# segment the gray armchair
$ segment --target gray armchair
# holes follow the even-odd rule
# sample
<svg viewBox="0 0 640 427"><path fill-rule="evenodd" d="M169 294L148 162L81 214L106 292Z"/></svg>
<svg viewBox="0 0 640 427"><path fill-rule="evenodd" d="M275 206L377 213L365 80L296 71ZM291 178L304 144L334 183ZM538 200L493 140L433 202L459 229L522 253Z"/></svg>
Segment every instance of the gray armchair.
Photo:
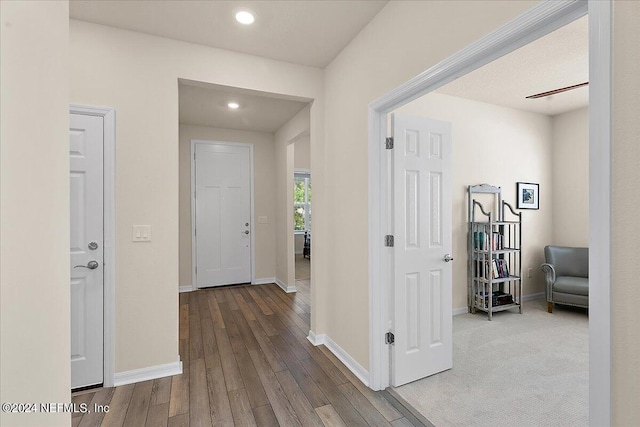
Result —
<svg viewBox="0 0 640 427"><path fill-rule="evenodd" d="M554 303L582 307L588 307L589 284L588 277L589 270L588 261L589 257L588 252L588 248L582 248L555 246L546 246L544 250L546 263L541 265L541 269L545 274L547 306L549 313L552 313Z"/></svg>

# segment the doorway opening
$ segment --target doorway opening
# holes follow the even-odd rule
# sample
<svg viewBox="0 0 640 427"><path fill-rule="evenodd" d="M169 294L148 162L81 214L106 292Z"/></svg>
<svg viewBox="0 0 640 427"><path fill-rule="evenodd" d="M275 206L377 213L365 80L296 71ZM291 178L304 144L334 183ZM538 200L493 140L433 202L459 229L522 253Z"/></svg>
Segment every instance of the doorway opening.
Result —
<svg viewBox="0 0 640 427"><path fill-rule="evenodd" d="M608 289L610 272L609 257L609 208L608 195L610 191L609 121L610 101L610 48L608 42L610 35L610 6L589 2L590 105L589 112L589 237L590 243L589 278L601 278L605 289L589 289L589 419L591 423L608 423L610 418L610 351L608 326L610 322ZM370 242L383 242L382 237L390 231L386 226L389 222L386 209L390 202L389 186L385 181L388 164L384 159L381 144L387 133L386 114L466 74L587 14L587 3L543 3L486 37L413 79L370 105L370 211L372 215L370 230ZM386 388L390 383L389 370L390 352L383 340L385 329L393 319L392 306L385 304L392 294L391 288L385 288L384 283L392 282L391 273L394 269L390 250L372 243L370 264L371 302L371 382L374 389ZM460 211L465 212L464 206L460 206Z"/></svg>

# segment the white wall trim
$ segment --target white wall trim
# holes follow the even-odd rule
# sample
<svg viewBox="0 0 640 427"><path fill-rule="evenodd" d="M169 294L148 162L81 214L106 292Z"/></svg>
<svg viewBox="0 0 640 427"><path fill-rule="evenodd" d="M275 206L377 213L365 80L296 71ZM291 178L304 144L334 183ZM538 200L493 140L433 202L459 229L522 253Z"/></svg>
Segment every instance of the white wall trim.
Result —
<svg viewBox="0 0 640 427"><path fill-rule="evenodd" d="M589 12L590 102L590 250L590 277L597 278L602 285L595 294L590 293L590 425L606 426L611 423L610 293L611 174L611 2L591 0L542 1L515 19L369 104L369 276L370 310L370 388L380 390L389 386L389 350L383 339L391 318L388 296L392 282L391 248L383 248L383 235L391 233L392 229L387 213L386 164L382 147L387 133L387 113L565 25Z"/></svg>
<svg viewBox="0 0 640 427"><path fill-rule="evenodd" d="M104 307L103 320L103 344L104 348L103 371L103 386L108 387L114 386L115 368L115 280L116 275L115 232L115 207L116 135L115 108L70 104L69 112L72 113L99 116L103 118L104 131L103 150L103 175L104 243L103 303Z"/></svg>
<svg viewBox="0 0 640 427"><path fill-rule="evenodd" d="M250 143L243 143L207 140L191 139L190 142L191 183L190 191L191 207L192 270L193 290L198 289L197 285L196 264L197 266L196 249L196 237L195 232L196 228L195 207L195 198L194 196L196 187L195 162L195 144L215 145L240 146L249 147L250 153L250 220L251 264L251 283L255 282L255 215L254 211L255 207L254 196L254 144Z"/></svg>
<svg viewBox="0 0 640 427"><path fill-rule="evenodd" d="M365 369L350 355L327 335L325 334L320 334L316 335L311 329L307 338L314 346L324 345L366 386L369 387L369 372Z"/></svg>
<svg viewBox="0 0 640 427"><path fill-rule="evenodd" d="M297 292L297 289L295 285L293 286L287 285L279 279L277 278L275 278L274 282L287 293L290 293Z"/></svg>
<svg viewBox="0 0 640 427"><path fill-rule="evenodd" d="M266 277L268 278L263 278L255 279L253 283L255 285L271 284L276 283L276 278L274 277Z"/></svg>
<svg viewBox="0 0 640 427"><path fill-rule="evenodd" d="M179 293L190 292L191 292L197 289L194 286L190 285L181 285L183 286L179 286Z"/></svg>
<svg viewBox="0 0 640 427"><path fill-rule="evenodd" d="M154 366L116 373L113 386L119 386L166 377L176 375L182 374L183 370L181 361L180 361L167 364Z"/></svg>
<svg viewBox="0 0 640 427"><path fill-rule="evenodd" d="M468 307L464 306L466 307L461 307L455 308L452 310L452 314L453 316L457 316L463 314L465 314L469 312Z"/></svg>

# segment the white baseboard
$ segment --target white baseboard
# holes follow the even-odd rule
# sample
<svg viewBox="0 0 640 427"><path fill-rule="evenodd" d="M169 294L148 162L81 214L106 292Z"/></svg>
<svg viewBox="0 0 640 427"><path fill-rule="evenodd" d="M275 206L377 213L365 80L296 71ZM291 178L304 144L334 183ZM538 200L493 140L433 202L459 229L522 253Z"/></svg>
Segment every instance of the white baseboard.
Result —
<svg viewBox="0 0 640 427"><path fill-rule="evenodd" d="M295 285L293 286L289 286L285 285L282 281L277 278L275 278L275 283L280 287L287 293L290 293L297 292L297 289Z"/></svg>
<svg viewBox="0 0 640 427"><path fill-rule="evenodd" d="M253 284L255 285L259 285L276 283L276 278L274 277L268 277L266 278L258 278L254 280Z"/></svg>
<svg viewBox="0 0 640 427"><path fill-rule="evenodd" d="M186 285L182 286L179 286L179 293L188 292L190 292L194 290L194 287L191 285Z"/></svg>
<svg viewBox="0 0 640 427"><path fill-rule="evenodd" d="M539 293L525 295L522 297L523 301L528 301L540 299L544 299L545 297L545 292L541 292Z"/></svg>
<svg viewBox="0 0 640 427"><path fill-rule="evenodd" d="M180 375L183 371L182 366L182 361L172 363L148 367L124 372L115 373L114 378L114 386L118 386L140 382L160 378L176 375Z"/></svg>
<svg viewBox="0 0 640 427"><path fill-rule="evenodd" d="M456 316L462 314L468 313L468 307L466 306L464 307L454 308L453 311L453 316Z"/></svg>
<svg viewBox="0 0 640 427"><path fill-rule="evenodd" d="M365 369L343 349L328 336L325 334L320 334L316 335L311 329L307 338L314 346L324 345L328 349L353 373L365 386L369 387L369 372Z"/></svg>

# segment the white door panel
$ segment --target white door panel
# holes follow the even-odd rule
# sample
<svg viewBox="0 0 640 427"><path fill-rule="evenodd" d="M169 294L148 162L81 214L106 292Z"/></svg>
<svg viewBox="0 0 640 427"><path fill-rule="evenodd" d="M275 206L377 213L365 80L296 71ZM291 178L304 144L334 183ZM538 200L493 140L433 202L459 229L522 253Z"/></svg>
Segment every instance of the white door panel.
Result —
<svg viewBox="0 0 640 427"><path fill-rule="evenodd" d="M392 347L392 385L397 386L452 368L452 275L451 262L444 262L444 256L451 253L451 137L450 124L423 118L392 114L392 127L395 146L393 152L394 235L394 327L395 343Z"/></svg>
<svg viewBox="0 0 640 427"><path fill-rule="evenodd" d="M196 280L196 287L204 287L251 282L251 159L250 148L246 146L227 144L215 144L195 143L194 147L195 159L195 180Z"/></svg>
<svg viewBox="0 0 640 427"><path fill-rule="evenodd" d="M70 240L70 265L71 279L70 283L71 305L71 359L72 389L103 383L103 125L103 117L77 114L70 114L70 223L71 227ZM93 261L98 264L93 268L84 268Z"/></svg>

